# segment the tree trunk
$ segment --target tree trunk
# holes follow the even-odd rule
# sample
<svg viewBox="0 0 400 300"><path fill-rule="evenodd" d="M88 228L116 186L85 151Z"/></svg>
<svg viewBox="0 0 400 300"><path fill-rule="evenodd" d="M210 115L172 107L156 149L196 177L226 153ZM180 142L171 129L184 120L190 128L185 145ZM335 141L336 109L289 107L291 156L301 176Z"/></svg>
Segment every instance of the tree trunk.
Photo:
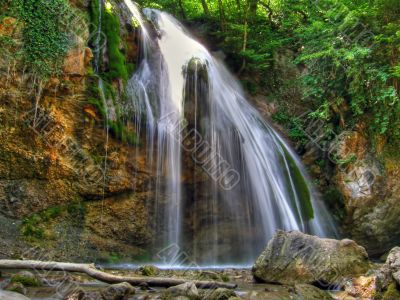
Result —
<svg viewBox="0 0 400 300"><path fill-rule="evenodd" d="M113 275L99 270L92 264L67 263L61 262L47 262L31 260L0 260L0 269L27 269L39 271L60 271L84 273L93 278L106 283L116 283L127 282L133 285L138 285L142 283L146 283L150 286L157 287L166 287L175 286L190 281L190 280L175 278L149 277L137 277ZM232 289L236 287L236 284L227 283L212 281L204 281L194 280L193 282L197 287L210 289L222 287Z"/></svg>
<svg viewBox="0 0 400 300"><path fill-rule="evenodd" d="M208 6L206 0L201 0L201 2L203 9L204 13L208 18L210 15L210 14Z"/></svg>
<svg viewBox="0 0 400 300"><path fill-rule="evenodd" d="M259 0L249 0L249 20L251 20L253 22L255 20L257 11L258 1Z"/></svg>
<svg viewBox="0 0 400 300"><path fill-rule="evenodd" d="M187 18L184 8L182 1L183 0L178 0L178 4L180 11L180 13L183 19L186 20Z"/></svg>
<svg viewBox="0 0 400 300"><path fill-rule="evenodd" d="M224 32L226 31L225 24L225 14L223 6L222 0L218 0L218 4L220 19L220 26L222 31Z"/></svg>
<svg viewBox="0 0 400 300"><path fill-rule="evenodd" d="M245 10L244 17L244 25L243 23L244 28L243 37L242 48L242 52L246 51L247 47L248 33L248 21L250 6L251 3L249 2ZM237 74L239 76L244 70L246 66L246 58L244 57L242 61L242 65Z"/></svg>

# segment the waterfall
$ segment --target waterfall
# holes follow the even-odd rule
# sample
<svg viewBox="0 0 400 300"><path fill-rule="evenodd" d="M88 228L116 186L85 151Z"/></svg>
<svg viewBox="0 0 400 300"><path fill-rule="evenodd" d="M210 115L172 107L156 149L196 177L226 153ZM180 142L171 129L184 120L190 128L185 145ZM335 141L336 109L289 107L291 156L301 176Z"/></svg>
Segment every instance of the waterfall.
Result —
<svg viewBox="0 0 400 300"><path fill-rule="evenodd" d="M334 227L324 206L315 194L305 171L296 155L286 143L247 101L239 83L221 61L211 55L208 50L191 36L177 20L167 13L153 9L144 9L146 21L135 4L126 0L128 7L141 26L142 55L138 69L129 82L128 92L135 110L134 118L140 127L144 126L146 130L138 133L146 140L149 167L158 175L152 188L156 192L149 200L154 210L154 228L157 242L154 246L157 250L174 243L191 255L196 263L206 265L229 264L251 264L277 229L298 230L322 236L335 235ZM149 30L149 21L154 25L153 34Z"/></svg>

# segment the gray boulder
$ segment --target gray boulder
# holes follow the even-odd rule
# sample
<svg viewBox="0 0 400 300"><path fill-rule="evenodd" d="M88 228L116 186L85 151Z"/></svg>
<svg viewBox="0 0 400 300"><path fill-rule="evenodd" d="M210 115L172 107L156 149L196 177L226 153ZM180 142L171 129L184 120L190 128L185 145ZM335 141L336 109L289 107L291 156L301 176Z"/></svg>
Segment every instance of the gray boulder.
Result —
<svg viewBox="0 0 400 300"><path fill-rule="evenodd" d="M346 239L341 241L332 239L327 239L309 235L296 231L285 232L278 230L276 234L256 261L253 267L252 272L255 279L262 282L268 282L286 284L290 285L303 283L308 284L316 284L329 286L343 284L347 279L357 277L366 273L370 268L370 264L366 250L351 240Z"/></svg>
<svg viewBox="0 0 400 300"><path fill-rule="evenodd" d="M13 292L9 291L0 290L0 300L27 300L31 299L27 297L18 293Z"/></svg>

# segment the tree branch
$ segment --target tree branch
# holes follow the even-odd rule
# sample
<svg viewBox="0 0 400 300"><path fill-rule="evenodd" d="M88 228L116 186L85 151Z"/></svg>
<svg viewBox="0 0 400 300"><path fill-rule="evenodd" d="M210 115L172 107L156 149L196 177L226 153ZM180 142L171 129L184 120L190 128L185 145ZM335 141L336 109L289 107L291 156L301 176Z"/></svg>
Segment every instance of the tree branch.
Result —
<svg viewBox="0 0 400 300"><path fill-rule="evenodd" d="M127 282L133 285L137 285L144 283L154 287L166 287L175 286L190 281L189 280L174 278L150 277L137 277L113 275L99 270L92 264L67 263L61 262L46 262L31 260L0 260L0 269L27 269L41 271L60 271L84 273L93 278L106 283L116 283ZM236 288L236 284L211 281L202 281L197 280L192 281L197 287L210 289L219 287L231 289Z"/></svg>

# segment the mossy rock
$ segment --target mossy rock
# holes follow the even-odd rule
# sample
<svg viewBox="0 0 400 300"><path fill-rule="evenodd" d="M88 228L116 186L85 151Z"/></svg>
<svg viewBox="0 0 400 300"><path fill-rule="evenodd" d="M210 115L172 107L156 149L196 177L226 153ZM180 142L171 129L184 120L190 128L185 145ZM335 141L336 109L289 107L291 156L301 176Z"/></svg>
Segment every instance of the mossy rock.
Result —
<svg viewBox="0 0 400 300"><path fill-rule="evenodd" d="M217 288L217 289L213 291L209 297L209 300L228 300L237 296L236 293L232 290L224 288Z"/></svg>
<svg viewBox="0 0 400 300"><path fill-rule="evenodd" d="M152 265L146 265L141 267L140 266L139 270L141 274L141 275L146 276L157 276L159 274L160 270L156 267Z"/></svg>
<svg viewBox="0 0 400 300"><path fill-rule="evenodd" d="M349 278L354 278L365 274L371 267L366 250L351 240L346 239L342 240L326 239L309 235L296 231L285 232L283 231L277 231L273 238L259 257L253 267L253 274L256 280L263 282L286 284L290 285L299 284L311 284L318 283L332 285L339 285Z"/></svg>
<svg viewBox="0 0 400 300"><path fill-rule="evenodd" d="M393 284L390 284L385 292L384 292L382 297L377 297L374 299L391 300L396 300L400 299L400 292L397 288L396 283L391 283Z"/></svg>
<svg viewBox="0 0 400 300"><path fill-rule="evenodd" d="M42 286L42 284L39 278L30 272L26 271L23 271L16 274L11 277L11 283L20 283L24 286L29 287L37 287Z"/></svg>
<svg viewBox="0 0 400 300"><path fill-rule="evenodd" d="M333 300L332 296L326 291L320 289L314 286L306 284L297 284L299 285L295 285L295 290L300 299L315 300Z"/></svg>

